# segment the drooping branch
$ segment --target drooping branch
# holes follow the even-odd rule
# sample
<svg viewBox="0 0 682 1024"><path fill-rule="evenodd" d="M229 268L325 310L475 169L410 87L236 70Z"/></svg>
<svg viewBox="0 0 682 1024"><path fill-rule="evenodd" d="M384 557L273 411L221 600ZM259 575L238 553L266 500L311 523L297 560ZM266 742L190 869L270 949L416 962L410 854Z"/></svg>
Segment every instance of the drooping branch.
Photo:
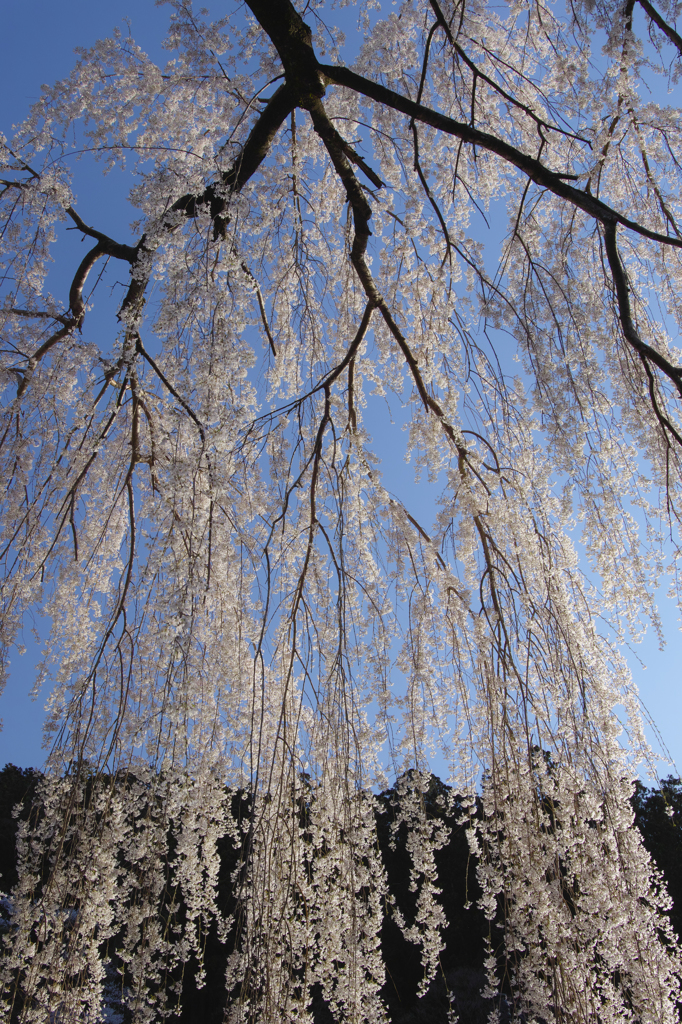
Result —
<svg viewBox="0 0 682 1024"><path fill-rule="evenodd" d="M566 180L572 176L550 170L539 159L525 154L504 140L441 114L375 82L368 80L344 67L318 64L313 51L311 33L289 0L253 0L249 6L277 49L288 80L296 85L298 103L309 110L315 129L327 148L337 173L344 185L353 213L355 230L350 259L362 281L368 300L378 307L406 357L419 389L420 380L417 366L411 366L409 347L374 283L365 259L370 230L371 209L347 159L348 147L328 118L321 99L323 92L319 78L342 85L375 101L410 116L415 140L415 165L426 193L438 216L447 241L449 236L441 214L431 194L419 164L416 131L417 121L496 154L523 172L532 181L591 216L604 226L607 251L617 295L624 336L643 358L649 359L671 379L682 395L682 372L641 338L632 321L625 272L617 253L615 234L618 224L654 241L682 248L682 238L658 233L627 217L587 191L578 190ZM450 42L476 75L481 74L457 44L436 0L432 7ZM434 400L420 389L422 399L427 407L432 407ZM519 104L534 118L540 128L540 121L531 109ZM424 70L417 100L421 99ZM441 410L432 409L442 419ZM460 448L453 434L451 440ZM496 84L484 76L492 87Z"/></svg>
<svg viewBox="0 0 682 1024"><path fill-rule="evenodd" d="M20 372L21 378L17 390L17 399L21 399L28 388L36 367L42 358L54 347L60 342L70 335L76 324L76 320L63 327L48 338L36 351L29 359L26 368Z"/></svg>
<svg viewBox="0 0 682 1024"><path fill-rule="evenodd" d="M95 263L105 252L102 241L98 241L97 245L88 252L81 262L72 281L69 294L69 302L72 315L68 317L41 313L30 313L20 310L12 311L15 315L38 316L50 317L63 325L61 329L49 337L28 359L27 365L21 373L21 378L17 391L17 399L21 399L29 386L37 365L47 353L81 326L85 311L82 293L88 274Z"/></svg>
<svg viewBox="0 0 682 1024"><path fill-rule="evenodd" d="M325 145L336 171L344 186L353 213L354 223L354 237L349 258L362 278L364 273L367 242L372 233L369 224L372 213L371 208L347 158L345 142L331 122L319 97L311 97L308 101L308 109L315 129ZM368 299L377 303L378 296L367 292Z"/></svg>
<svg viewBox="0 0 682 1024"><path fill-rule="evenodd" d="M190 418L195 424L202 440L202 446L205 446L206 441L204 428L200 420L186 401L168 379L151 355L146 350L142 342L140 335L136 331L135 338L135 343L136 351L143 356L166 389L171 394L187 413Z"/></svg>
<svg viewBox="0 0 682 1024"><path fill-rule="evenodd" d="M616 223L605 224L604 231L605 247L615 289L621 326L626 340L639 355L649 360L661 370L674 384L682 399L682 368L675 366L660 353L642 339L634 324L629 296L629 286L626 271L621 262L616 239Z"/></svg>
<svg viewBox="0 0 682 1024"><path fill-rule="evenodd" d="M17 397L21 398L27 389L36 365L48 351L82 324L85 308L82 297L83 286L91 268L100 257L104 255L130 263L132 278L120 310L121 318L134 322L140 312L149 278L153 256L158 243L150 243L144 234L135 247L120 243L85 223L73 206L65 209L78 229L88 236L97 239L97 243L82 260L72 280L69 295L69 300L72 317L62 320L65 328L48 339L30 359L28 367L22 374ZM261 164L277 131L295 105L291 88L286 83L279 87L261 112L244 145L229 170L224 173L219 182L210 185L200 195L186 194L176 201L171 208L171 213L182 213L189 217L195 217L202 206L209 207L216 235L224 235L226 221L223 215L228 204L230 195L239 192ZM177 229L177 219L166 216L163 225L168 232ZM27 168L34 179L40 176L30 168ZM21 183L11 182L18 187Z"/></svg>
<svg viewBox="0 0 682 1024"><path fill-rule="evenodd" d="M529 116L538 126L584 143L589 146L589 140L551 123L539 117L528 105L523 103L509 93L476 65L457 42L437 0L429 0L437 20L437 24L442 27L452 47L474 76L474 82L479 78L486 83L504 99L509 103Z"/></svg>
<svg viewBox="0 0 682 1024"><path fill-rule="evenodd" d="M421 86L408 112L390 103L371 123L390 196L380 241L370 247L371 220L381 179L345 139L329 104L309 29L289 0L250 0L266 35L251 42L246 73L270 79L274 44L287 79L257 115L252 100L239 105L217 169L174 203L166 197L174 164L161 154L149 182L150 227L137 246L124 247L77 218L92 246L73 277L69 312L50 317L51 303L17 298L8 359L40 352L80 326L86 307L85 279L101 255L131 267L122 343L110 362L92 346L72 346L24 414L11 418L21 458L35 433L46 440L30 471L6 458L16 510L8 555L55 590L53 652L63 658L62 748L78 767L93 750L95 770L117 771L130 755L151 764L129 824L94 802L92 835L80 828L72 843L52 802L42 835L59 839L49 899L58 922L94 849L105 853L66 927L35 945L42 907L27 886L20 895L21 959L27 1014L82 1019L84 987L97 988L105 931L97 919L123 885L149 929L133 928L106 948L136 975L148 1019L162 1006L185 964L177 950L202 943L171 925L165 894L208 935L220 908L197 906L211 868L209 839L224 836L225 775L250 789L240 812L234 950L225 973L227 1013L252 1021L298 1012L316 991L333 992L338 1019L383 1020L377 953L383 864L371 861L372 827L363 848L351 811L380 756L379 725L401 765L422 764L432 737L443 736L450 761L469 791L482 767L487 811L474 823L490 915L504 913L505 943L488 958L513 978L514 1015L548 1019L556 1008L582 1021L583 995L596 990L593 1015L611 1011L672 1024L677 992L644 1002L649 964L661 965L647 864L619 853L627 842L627 763L619 755L609 713L625 685L605 654L570 551L563 552L565 510L556 503L551 433L560 429L566 475L589 503L598 477L605 522L599 538L608 548L629 480L605 393L643 404L645 431L653 420L634 358L642 358L658 423L682 446L663 372L681 389L682 371L639 337L637 305L615 242L620 215L548 168L549 141L511 146L503 109L515 100L498 92L490 135L474 131L481 89L495 84L444 43L427 0L403 14L407 31L386 44L404 56L403 38L422 46ZM410 453L448 479L434 529L382 487L359 411L382 387L412 384ZM452 309L466 288L488 318L490 294L507 306L501 325L528 347L538 387L534 408L475 336L475 305ZM469 211L506 188L520 199L499 274L490 282L474 242L462 242ZM472 74L471 126L429 112L421 101L430 80L442 83L443 107ZM236 90L225 77L188 101L187 122L212 137L221 97ZM461 196L456 159L494 142L499 158ZM166 280L155 292L163 356L143 344L140 320L153 272ZM202 39L181 69L178 97L191 95L216 54ZM566 909L553 862L581 888L558 931L536 908ZM605 295L616 337L625 336L626 361L599 358ZM440 917L416 892L424 913L404 934L428 928L435 971ZM533 12L493 64L532 49ZM453 167L425 160L428 135L453 151ZM438 221L454 256L451 274L437 272ZM192 882L191 914L175 898L173 872ZM354 984L365 1002L348 1002L327 969ZM187 127L176 110L166 124L154 115L153 135ZM555 109L540 92L525 111L553 118ZM277 144L291 110L293 160ZM247 190L254 203L234 200L268 155L268 168ZM294 108L307 111L313 126L296 139ZM81 932L90 926L92 957L81 971ZM129 850L142 845L159 853L130 867ZM589 914L592 906L614 908L615 927ZM207 806L198 783L215 778L216 802ZM168 797L191 822L168 825ZM547 816L548 792L555 795L562 830ZM647 215L660 226L657 205L644 186ZM260 321L273 357L256 353ZM416 879L421 834L410 824ZM86 1015L98 1020L104 1011L99 994ZM131 902L116 900L121 931ZM607 584L626 586L619 562ZM102 87L118 105L117 78ZM403 225L390 244L387 217ZM632 961L617 956L632 934ZM597 247L603 223L607 237L603 263ZM562 409L542 405L554 388ZM364 345L378 314L376 345ZM575 373L581 390L560 392ZM662 287L676 280L662 261ZM605 424L604 454L593 438ZM609 851L609 872L594 869ZM580 400L599 391L593 409Z"/></svg>
<svg viewBox="0 0 682 1024"><path fill-rule="evenodd" d="M375 305L381 313L388 328L395 339L405 359L424 406L438 418L450 442L461 458L464 450L438 402L427 390L417 363L407 341L376 284L365 258L368 238L371 234L369 223L372 211L345 155L343 141L329 119L320 99L316 98L310 101L309 111L315 128L325 144L336 170L344 185L354 217L354 236L351 248L351 261L357 272L369 301L366 312Z"/></svg>
<svg viewBox="0 0 682 1024"><path fill-rule="evenodd" d="M276 91L260 114L247 139L231 167L222 176L219 182L211 184L200 194L186 194L178 199L170 209L169 213L180 213L191 218L196 217L200 207L208 207L214 224L214 238L224 236L227 222L224 216L231 195L239 193L263 161L278 130L295 105L295 98L289 85L285 83ZM121 317L135 320L139 314L150 275L152 258L158 242L151 244L144 235L136 247L137 257L131 282L121 308ZM166 231L175 231L178 225L176 217L167 216L161 221Z"/></svg>

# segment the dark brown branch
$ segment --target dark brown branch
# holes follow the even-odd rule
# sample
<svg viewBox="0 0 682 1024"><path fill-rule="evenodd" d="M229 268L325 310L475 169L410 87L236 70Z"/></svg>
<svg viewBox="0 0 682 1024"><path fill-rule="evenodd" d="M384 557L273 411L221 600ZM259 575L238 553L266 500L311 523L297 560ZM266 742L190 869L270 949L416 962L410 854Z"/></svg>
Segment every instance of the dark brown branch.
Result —
<svg viewBox="0 0 682 1024"><path fill-rule="evenodd" d="M615 222L604 226L605 247L615 289L620 321L624 336L633 349L642 357L654 364L671 380L682 399L682 368L674 366L661 354L642 339L633 321L629 293L629 288L626 271L621 262L617 247Z"/></svg>
<svg viewBox="0 0 682 1024"><path fill-rule="evenodd" d="M75 274L70 288L69 297L70 307L77 325L81 323L85 310L82 294L83 288L88 275L95 263L106 252L99 243L88 252L81 262Z"/></svg>
<svg viewBox="0 0 682 1024"><path fill-rule="evenodd" d="M407 519L427 543L433 548L436 559L441 567L441 568L445 569L446 565L440 553L436 550L432 539L420 524L407 510L403 505L402 507L403 511Z"/></svg>
<svg viewBox="0 0 682 1024"><path fill-rule="evenodd" d="M199 195L187 194L176 201L170 209L170 213L182 213L191 218L195 217L202 206L207 206L214 221L214 237L224 236L227 221L224 215L231 194L239 192L261 164L278 130L296 104L291 88L286 83L279 87L260 114L245 143L230 169L222 175L220 182L211 184ZM123 318L135 318L139 315L149 277L149 269L138 266L138 273L134 275L119 314ZM150 246L144 235L136 247L136 263L150 262L156 246ZM167 216L163 226L169 231L177 229L177 220Z"/></svg>
<svg viewBox="0 0 682 1024"><path fill-rule="evenodd" d="M640 357L647 376L649 394L652 407L662 429L666 442L669 448L670 443L666 435L667 431L674 437L678 444L682 447L682 437L670 420L662 411L659 404L656 392L656 382L648 360L645 355L640 353Z"/></svg>
<svg viewBox="0 0 682 1024"><path fill-rule="evenodd" d="M319 98L324 95L324 85L318 70L319 65L314 51L311 30L289 0L247 0L247 5L277 50L284 69L287 81L294 91L301 106L306 106L305 100L314 96Z"/></svg>
<svg viewBox="0 0 682 1024"><path fill-rule="evenodd" d="M368 301L365 307L361 321L355 336L348 349L344 358L340 364L326 376L316 390L318 390L323 387L327 387L336 380L347 367L350 367L353 362L368 328L372 313L375 307L371 301Z"/></svg>
<svg viewBox="0 0 682 1024"><path fill-rule="evenodd" d="M230 169L223 174L219 182L211 184L199 195L187 194L176 201L171 208L171 212L181 212L190 217L195 217L200 206L209 206L211 217L216 223L216 234L224 235L226 224L224 215L230 195L239 192L256 171L264 159L277 132L296 105L295 93L288 82L279 87L260 114L241 151ZM177 225L172 219L167 226L173 230Z"/></svg>
<svg viewBox="0 0 682 1024"><path fill-rule="evenodd" d="M17 392L17 398L21 398L28 386L38 363L55 345L66 337L81 324L85 308L82 297L82 290L90 270L95 263L105 253L99 241L96 246L88 252L81 262L72 282L69 295L70 305L73 316L69 318L42 312L33 313L29 311L12 310L16 315L49 317L63 324L63 328L46 340L29 358L27 368L23 372L22 379Z"/></svg>
<svg viewBox="0 0 682 1024"><path fill-rule="evenodd" d="M349 367L349 388L352 388L352 368L359 348L368 328L372 312L376 306L372 301L368 301L366 305L357 331L343 359L336 367L323 377L321 381L309 391L287 404L279 407L257 418L257 420L268 419L280 415L298 407L321 390L326 389Z"/></svg>
<svg viewBox="0 0 682 1024"><path fill-rule="evenodd" d="M74 551L74 561L79 561L78 537L74 514L75 510L74 508L75 502L75 495L72 495L70 505L69 518L72 532Z"/></svg>
<svg viewBox="0 0 682 1024"><path fill-rule="evenodd" d="M205 446L205 434L203 425L187 402L185 401L165 375L153 358L144 347L139 334L136 334L136 351L140 353L149 364L169 392L188 414L197 427L203 443Z"/></svg>
<svg viewBox="0 0 682 1024"><path fill-rule="evenodd" d="M682 37L670 26L648 0L638 0L641 6L650 18L657 26L677 48L682 55Z"/></svg>
<svg viewBox="0 0 682 1024"><path fill-rule="evenodd" d="M343 184L353 213L354 223L354 237L351 249L351 261L362 278L367 271L364 258L368 240L372 232L368 224L373 212L347 158L345 141L340 135L329 118L322 102L318 97L309 97L307 107L316 131L324 143L330 156L335 169ZM373 295L366 290L367 297L378 306L379 293Z"/></svg>
<svg viewBox="0 0 682 1024"><path fill-rule="evenodd" d="M349 143L345 143L345 148L346 154L351 161L362 170L377 189L385 188L385 183L354 149Z"/></svg>
<svg viewBox="0 0 682 1024"><path fill-rule="evenodd" d="M404 336L400 330L385 300L377 288L365 258L368 238L372 235L369 226L372 210L346 156L344 141L332 124L319 97L309 97L308 109L316 131L324 143L337 173L343 182L354 217L354 234L350 257L363 286L368 300L365 316L368 320L372 308L377 307L403 353L424 406L438 417L447 436L461 458L465 456L465 452L438 402L428 393L415 358Z"/></svg>
<svg viewBox="0 0 682 1024"><path fill-rule="evenodd" d="M18 316L50 318L62 324L62 329L49 337L29 358L25 370L21 371L21 380L17 390L17 399L21 398L27 390L37 365L44 356L57 344L66 338L81 325L85 310L85 305L82 298L82 291L89 272L94 264L106 252L99 240L97 245L86 254L78 268L71 284L69 296L70 308L73 315L69 317L39 311L9 310Z"/></svg>
<svg viewBox="0 0 682 1024"><path fill-rule="evenodd" d="M172 213L182 212L189 217L195 217L202 206L209 206L216 236L224 234L227 222L224 216L230 194L240 191L266 156L272 141L284 120L296 105L292 89L286 83L279 87L260 114L241 151L230 169L223 174L219 182L211 184L199 195L187 194L176 201L171 208ZM148 267L156 247L143 236L136 246L124 245L86 224L72 206L66 210L78 229L86 235L97 239L97 244L84 258L75 274L70 291L70 306L75 318L70 327L80 326L84 313L82 290L88 273L95 261L103 254L129 262L135 270L119 314L123 319L135 319L139 313L149 278ZM177 219L167 217L164 226L169 232L177 227ZM21 395L26 390L29 377L25 375L20 388ZM65 335L61 332L50 341L49 347ZM7 181L8 186L24 187L22 183Z"/></svg>
<svg viewBox="0 0 682 1024"><path fill-rule="evenodd" d="M418 133L416 124L413 119L410 124L413 136L414 158L414 168L418 175L424 191L428 199L438 218L445 241L446 245L446 252L441 263L441 268L445 265L446 261L451 258L452 245L447 225L441 211L432 194L420 162Z"/></svg>
<svg viewBox="0 0 682 1024"><path fill-rule="evenodd" d="M310 488L310 517L307 546L303 566L298 580L294 599L292 603L291 620L295 623L303 593L303 589L312 553L315 528L318 524L316 509L316 493L320 464L322 457L322 443L327 426L331 422L330 411L331 407L330 398L330 388L327 384L324 388L325 398L324 410L315 441L312 459L312 468Z"/></svg>
<svg viewBox="0 0 682 1024"><path fill-rule="evenodd" d="M257 280L244 261L241 265L244 272L252 281L256 294L260 312L261 318L273 357L277 358L277 352L274 340L268 321L265 306L260 288Z"/></svg>
<svg viewBox="0 0 682 1024"><path fill-rule="evenodd" d="M666 203L651 171L646 150L640 141L640 151L647 178L652 189L657 199L665 221L670 225L678 237L682 237L682 233L678 229L674 215ZM631 114L634 122L634 114L631 110Z"/></svg>
<svg viewBox="0 0 682 1024"><path fill-rule="evenodd" d="M117 242L101 232L87 225L70 205L66 211L78 228L84 234L97 240L99 252L134 264L137 258L138 248Z"/></svg>
<svg viewBox="0 0 682 1024"><path fill-rule="evenodd" d="M38 363L48 351L70 334L76 325L75 320L72 324L65 326L45 341L28 360L28 364L25 370L20 371L22 376L17 391L17 399L20 399L26 391L31 381L33 374Z"/></svg>
<svg viewBox="0 0 682 1024"><path fill-rule="evenodd" d="M33 313L29 311L13 310L16 315L49 317L63 324L62 328L46 340L29 358L27 367L22 373L22 379L17 390L17 399L21 398L27 390L36 367L39 362L54 346L67 337L76 329L80 327L84 315L85 307L82 297L82 291L89 272L94 264L106 252L99 240L97 245L86 254L78 268L72 282L69 295L70 307L73 316L69 318L40 312Z"/></svg>
<svg viewBox="0 0 682 1024"><path fill-rule="evenodd" d="M355 410L354 397L354 389L355 387L354 380L355 360L353 357L348 364L348 428L352 433L356 433L357 429L357 415Z"/></svg>
<svg viewBox="0 0 682 1024"><path fill-rule="evenodd" d="M625 338L638 353L662 370L674 384L682 398L682 370L674 366L639 336L632 319L626 274L619 258L616 243L616 228L619 223L643 236L665 244L682 247L682 239L654 232L624 216L596 197L567 183L567 176L550 170L537 159L524 154L506 141L433 111L377 83L367 80L344 67L317 64L310 31L288 0L248 0L249 6L277 49L288 80L296 92L296 103L309 111L315 129L326 147L335 169L345 188L354 219L354 235L350 256L369 301L368 310L377 306L404 355L424 406L437 416L461 459L466 453L438 402L427 392L417 363L405 338L375 284L365 258L370 229L371 208L348 160L348 146L330 121L322 102L323 89L319 80L320 71L326 81L336 83L410 116L415 135L415 167L428 197L434 202L420 166L415 122L419 121L496 154L526 174L529 179L585 212L604 225L607 254L615 287L621 323ZM454 47L459 51L436 0L431 4ZM466 58L474 74L480 75L478 69Z"/></svg>
<svg viewBox="0 0 682 1024"><path fill-rule="evenodd" d="M65 326L72 326L72 320L62 315L45 311L37 311L25 310L14 308L10 308L7 312L13 315L29 318L42 318L51 319L63 324Z"/></svg>
<svg viewBox="0 0 682 1024"><path fill-rule="evenodd" d="M597 198L567 183L566 176L547 168L535 158L523 153L507 142L494 136L425 107L394 91L362 77L342 66L330 65L318 65L327 80L350 89L419 121L473 145L494 153L520 170L536 183L569 202L603 224L620 224L637 233L652 240L682 248L682 239L652 231L644 226L627 218Z"/></svg>

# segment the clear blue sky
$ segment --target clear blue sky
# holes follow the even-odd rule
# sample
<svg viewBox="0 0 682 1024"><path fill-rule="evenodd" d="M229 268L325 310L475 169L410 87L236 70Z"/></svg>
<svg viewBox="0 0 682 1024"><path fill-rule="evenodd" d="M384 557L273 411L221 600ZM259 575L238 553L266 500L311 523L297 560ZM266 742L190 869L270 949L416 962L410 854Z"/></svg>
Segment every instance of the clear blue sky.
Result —
<svg viewBox="0 0 682 1024"><path fill-rule="evenodd" d="M14 4L4 3L3 11L4 48L0 74L0 130L10 136L12 125L27 115L31 103L40 96L40 85L66 76L74 64L74 47L91 45L96 39L110 35L116 25L127 31L124 19L129 18L132 36L159 63L167 56L160 45L171 9L156 6L152 0L108 0L24 0ZM661 602L668 644L664 652L658 651L655 638L649 636L628 659L643 700L678 765L682 766L682 642L675 609ZM24 657L14 656L12 678L0 702L0 713L5 725L0 737L0 766L9 761L24 767L41 765L44 757L40 737L44 692L34 703L27 697L34 681L34 665L40 649L32 644ZM383 466L385 484L407 501L412 509L423 509L424 522L432 518L429 487L414 488L410 471L399 457ZM119 190L111 179L91 181L75 175L80 212L88 220L87 204L90 194L94 202L97 188L105 188L108 194ZM128 216L120 204L122 225L119 231L109 228L122 241L126 240ZM115 214L117 207L107 203L107 215ZM222 14L223 4L211 7ZM660 766L664 776L672 769ZM648 666L644 671L639 659Z"/></svg>

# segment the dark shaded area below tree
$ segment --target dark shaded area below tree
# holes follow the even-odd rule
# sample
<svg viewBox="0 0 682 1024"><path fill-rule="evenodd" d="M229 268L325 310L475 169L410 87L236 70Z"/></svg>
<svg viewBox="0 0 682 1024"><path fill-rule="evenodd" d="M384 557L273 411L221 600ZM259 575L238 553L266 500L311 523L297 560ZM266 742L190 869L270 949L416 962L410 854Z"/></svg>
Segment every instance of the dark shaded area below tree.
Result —
<svg viewBox="0 0 682 1024"><path fill-rule="evenodd" d="M635 813L635 823L642 833L645 846L663 875L673 904L669 916L677 935L682 937L682 782L679 778L669 777L661 781L660 788L648 788L637 782L632 802Z"/></svg>
<svg viewBox="0 0 682 1024"><path fill-rule="evenodd" d="M450 799L448 788L433 775L424 799L427 816L445 821L450 839L436 854L440 900L448 920L440 962L441 972L422 999L416 997L422 974L419 949L405 938L389 909L382 928L381 944L387 971L383 996L393 1024L445 1024L450 1007L455 1006L461 1024L484 1024L494 1003L479 996L485 981L483 966L486 936L490 935L494 948L498 940L476 903L481 895L466 833L466 819L459 798ZM682 932L682 781L671 776L651 790L638 782L632 800L636 823L645 844L665 878L673 904L669 917L678 935ZM408 924L414 920L417 894L410 889L410 857L406 845L405 824L395 827L399 798L395 788L378 796L377 835L387 875L390 898ZM219 942L215 925L206 937L205 952L206 982L197 989L193 964L185 965L181 1005L173 1019L180 1024L202 1019L203 1024L222 1024L227 995L224 984L225 947ZM8 764L0 774L0 889L8 893L16 883L16 839L19 818L27 818L40 773ZM234 875L241 853L227 837L220 845L219 905L225 915L236 911ZM333 1021L320 995L313 1002L315 1020L322 1024ZM242 796L233 797L233 814L238 818L248 813L248 801ZM503 1024L507 1017L504 994L499 1007Z"/></svg>

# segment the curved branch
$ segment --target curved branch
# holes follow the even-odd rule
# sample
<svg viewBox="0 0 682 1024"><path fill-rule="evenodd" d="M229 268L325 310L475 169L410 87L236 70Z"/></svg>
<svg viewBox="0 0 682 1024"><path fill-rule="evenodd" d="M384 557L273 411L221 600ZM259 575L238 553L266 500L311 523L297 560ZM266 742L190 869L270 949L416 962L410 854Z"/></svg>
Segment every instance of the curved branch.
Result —
<svg viewBox="0 0 682 1024"><path fill-rule="evenodd" d="M330 371L312 388L306 393L286 404L278 407L257 417L253 422L272 419L273 417L287 413L301 405L320 391L328 389L348 367L349 371L349 390L352 392L355 357L367 331L373 310L377 307L371 299L366 305L357 331L342 361ZM352 418L356 417L353 410Z"/></svg>
<svg viewBox="0 0 682 1024"><path fill-rule="evenodd" d="M647 358L645 354L640 353L640 358L647 376L649 394L652 407L661 427L668 446L669 442L666 435L668 432L674 437L678 444L682 447L682 437L670 420L661 409L658 400L656 393L656 382Z"/></svg>
<svg viewBox="0 0 682 1024"><path fill-rule="evenodd" d="M74 276L69 293L70 308L74 315L74 326L80 325L84 315L85 307L82 297L83 288L88 275L95 263L106 252L99 241L96 246L88 252L81 262Z"/></svg>
<svg viewBox="0 0 682 1024"><path fill-rule="evenodd" d="M316 131L324 143L337 173L343 182L353 213L355 231L351 249L350 259L357 272L369 301L365 313L368 318L372 308L377 307L404 356L424 406L438 417L449 440L457 451L459 459L466 458L466 452L439 403L428 393L416 360L407 342L383 297L377 287L365 258L368 238L372 234L368 223L373 212L345 154L344 141L332 124L319 97L310 97L307 106Z"/></svg>
<svg viewBox="0 0 682 1024"><path fill-rule="evenodd" d="M231 194L238 193L262 163L279 128L296 104L292 89L286 83L279 87L259 116L240 153L228 171L223 174L219 182L211 184L199 195L187 194L179 198L170 209L169 213L182 213L191 218L196 217L201 206L208 206L214 223L214 237L224 237L228 221L224 215ZM136 259L133 265L133 276L118 317L125 319L135 319L139 313L149 279L150 269L145 263L149 264L158 244L149 245L147 237L143 235L136 248ZM171 232L178 227L177 219L167 215L162 223L166 231Z"/></svg>
<svg viewBox="0 0 682 1024"><path fill-rule="evenodd" d="M322 140L330 156L335 169L343 184L353 213L354 223L354 237L351 249L351 261L362 278L362 268L367 269L364 258L368 240L372 233L368 224L373 212L347 158L345 141L333 125L327 114L320 97L308 97L306 105L311 117L315 130ZM380 298L378 292L372 294L366 290L367 296L377 306Z"/></svg>
<svg viewBox="0 0 682 1024"><path fill-rule="evenodd" d="M137 260L138 248L129 245L118 243L105 234L87 225L70 205L65 212L72 218L78 229L86 235L97 239L100 253L113 256L133 264Z"/></svg>
<svg viewBox="0 0 682 1024"><path fill-rule="evenodd" d="M638 354L658 367L673 383L682 399L682 368L675 366L656 350L642 339L634 324L629 296L629 286L626 271L621 262L617 247L615 223L607 223L604 228L605 248L615 288L621 326L626 340Z"/></svg>
<svg viewBox="0 0 682 1024"><path fill-rule="evenodd" d="M17 399L21 399L28 388L37 365L44 356L57 344L81 326L85 310L85 305L82 298L82 291L88 275L93 265L106 252L99 240L97 245L86 254L78 268L71 284L69 295L70 308L73 316L69 318L48 313L13 310L16 315L31 317L49 317L63 324L62 328L46 340L29 358L26 368L22 373L22 378L17 390Z"/></svg>

